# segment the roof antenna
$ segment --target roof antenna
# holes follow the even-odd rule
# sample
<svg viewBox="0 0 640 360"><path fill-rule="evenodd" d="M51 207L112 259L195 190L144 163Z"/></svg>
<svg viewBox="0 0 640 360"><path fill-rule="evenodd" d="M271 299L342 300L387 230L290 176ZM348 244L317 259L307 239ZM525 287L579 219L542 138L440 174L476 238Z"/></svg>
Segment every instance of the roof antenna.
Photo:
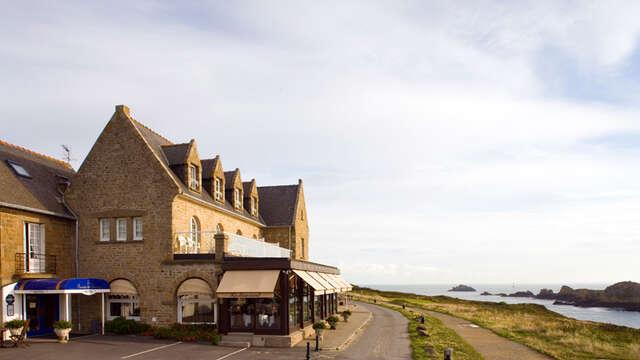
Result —
<svg viewBox="0 0 640 360"><path fill-rule="evenodd" d="M77 160L73 158L72 159L71 150L72 152L71 147L72 146L63 144L61 146L63 150L63 161L64 161L70 165L71 165L71 162Z"/></svg>

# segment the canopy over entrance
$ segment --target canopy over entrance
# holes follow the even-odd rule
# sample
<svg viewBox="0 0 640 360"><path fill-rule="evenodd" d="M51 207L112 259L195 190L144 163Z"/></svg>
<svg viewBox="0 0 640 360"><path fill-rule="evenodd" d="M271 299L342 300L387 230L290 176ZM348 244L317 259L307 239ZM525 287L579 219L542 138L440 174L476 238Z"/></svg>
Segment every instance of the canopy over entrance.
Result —
<svg viewBox="0 0 640 360"><path fill-rule="evenodd" d="M86 278L73 278L69 279L36 279L22 280L15 285L14 292L18 294L61 294L78 293L86 295L92 295L96 293L107 293L111 291L109 285L104 279Z"/></svg>
<svg viewBox="0 0 640 360"><path fill-rule="evenodd" d="M225 272L219 285L216 292L217 297L222 298L274 298L274 290L277 283L280 270L231 270Z"/></svg>

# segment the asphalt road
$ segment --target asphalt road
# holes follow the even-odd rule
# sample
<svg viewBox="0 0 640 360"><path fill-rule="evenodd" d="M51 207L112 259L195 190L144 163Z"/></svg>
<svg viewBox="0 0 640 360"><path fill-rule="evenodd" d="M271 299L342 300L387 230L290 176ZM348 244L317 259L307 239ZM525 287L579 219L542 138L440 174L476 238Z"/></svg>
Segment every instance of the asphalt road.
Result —
<svg viewBox="0 0 640 360"><path fill-rule="evenodd" d="M366 359L373 360L377 359L398 360L411 359L411 355L410 342L408 332L408 320L399 312L382 307L363 303L357 304L367 309L373 313L373 319L369 324L346 349L338 352L322 352L318 358L337 359L343 360L354 359Z"/></svg>

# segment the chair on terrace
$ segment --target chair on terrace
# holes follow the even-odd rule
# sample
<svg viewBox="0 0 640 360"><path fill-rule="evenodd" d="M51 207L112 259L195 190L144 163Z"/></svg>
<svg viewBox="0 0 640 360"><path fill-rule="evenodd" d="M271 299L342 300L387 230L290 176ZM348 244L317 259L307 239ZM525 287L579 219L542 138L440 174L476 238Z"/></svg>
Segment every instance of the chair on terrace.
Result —
<svg viewBox="0 0 640 360"><path fill-rule="evenodd" d="M31 319L27 319L20 334L18 335L11 335L10 337L14 345L14 347L24 347L29 345L29 344L25 342L26 338L27 330L28 332L29 324Z"/></svg>

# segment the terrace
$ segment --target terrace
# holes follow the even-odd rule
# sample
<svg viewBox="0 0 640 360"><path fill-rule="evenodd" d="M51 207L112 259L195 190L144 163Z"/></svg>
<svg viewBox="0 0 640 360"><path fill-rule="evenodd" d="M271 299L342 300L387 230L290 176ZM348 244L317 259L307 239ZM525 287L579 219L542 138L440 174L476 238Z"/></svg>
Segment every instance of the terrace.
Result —
<svg viewBox="0 0 640 360"><path fill-rule="evenodd" d="M249 258L290 258L291 254L290 250L282 248L274 244L267 242L263 239L254 239L230 233L221 233L214 231L198 231L194 232L176 232L173 237L173 251L174 259L178 260L197 259L213 259L215 255L216 241L215 236L225 235L228 239L226 256Z"/></svg>

